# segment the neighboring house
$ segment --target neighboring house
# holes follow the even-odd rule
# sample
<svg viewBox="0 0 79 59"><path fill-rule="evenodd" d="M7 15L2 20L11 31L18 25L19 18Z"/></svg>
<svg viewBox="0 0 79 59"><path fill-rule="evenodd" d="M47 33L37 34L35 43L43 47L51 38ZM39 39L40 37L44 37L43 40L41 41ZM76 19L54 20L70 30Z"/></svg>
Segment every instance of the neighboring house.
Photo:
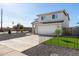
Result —
<svg viewBox="0 0 79 59"><path fill-rule="evenodd" d="M70 21L69 15L65 10L61 10L59 11L58 11L47 13L37 15L38 18L34 20L36 21L32 22L32 32L36 34L47 35L53 35L51 34L55 33L56 27L57 29L58 25L61 30L61 35L62 33L63 28L68 27L69 27L69 19Z"/></svg>

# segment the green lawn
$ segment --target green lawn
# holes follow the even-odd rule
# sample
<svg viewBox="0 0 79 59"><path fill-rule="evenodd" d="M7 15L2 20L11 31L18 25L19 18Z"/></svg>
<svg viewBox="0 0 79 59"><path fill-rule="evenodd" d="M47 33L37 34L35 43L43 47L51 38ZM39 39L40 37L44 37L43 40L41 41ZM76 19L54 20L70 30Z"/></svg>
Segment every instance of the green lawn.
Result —
<svg viewBox="0 0 79 59"><path fill-rule="evenodd" d="M55 37L53 38L51 38L51 39L44 42L43 43L43 44L48 45L55 45L64 47L71 48L77 48L75 49L79 48L79 38L76 38L72 37L74 38L70 37L57 37L59 38Z"/></svg>

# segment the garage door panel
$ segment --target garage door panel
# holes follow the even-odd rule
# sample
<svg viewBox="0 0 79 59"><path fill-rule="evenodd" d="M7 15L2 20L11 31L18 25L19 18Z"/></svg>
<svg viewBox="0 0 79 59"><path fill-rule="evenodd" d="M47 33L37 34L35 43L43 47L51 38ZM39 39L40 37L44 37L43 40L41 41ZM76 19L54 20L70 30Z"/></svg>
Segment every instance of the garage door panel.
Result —
<svg viewBox="0 0 79 59"><path fill-rule="evenodd" d="M54 33L56 29L56 25L39 25L38 28L38 34L44 34L49 35Z"/></svg>

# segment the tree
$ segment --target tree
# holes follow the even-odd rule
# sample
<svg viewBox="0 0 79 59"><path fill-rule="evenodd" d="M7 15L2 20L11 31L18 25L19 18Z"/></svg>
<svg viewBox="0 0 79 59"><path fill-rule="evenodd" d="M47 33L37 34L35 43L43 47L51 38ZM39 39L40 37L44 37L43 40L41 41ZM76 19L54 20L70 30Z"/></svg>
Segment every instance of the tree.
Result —
<svg viewBox="0 0 79 59"><path fill-rule="evenodd" d="M60 27L61 26L57 26L56 31L55 29L55 33L57 37L58 41L58 46L60 41L59 39L59 36L61 32Z"/></svg>
<svg viewBox="0 0 79 59"><path fill-rule="evenodd" d="M20 25L20 30L22 34L24 27L23 25Z"/></svg>
<svg viewBox="0 0 79 59"><path fill-rule="evenodd" d="M61 32L60 27L58 25L55 31L56 36L59 37L59 36Z"/></svg>
<svg viewBox="0 0 79 59"><path fill-rule="evenodd" d="M17 26L17 32L20 31L20 24L17 24L16 28Z"/></svg>
<svg viewBox="0 0 79 59"><path fill-rule="evenodd" d="M12 27L18 32L19 31L23 32L24 26L20 24L16 24L18 25Z"/></svg>

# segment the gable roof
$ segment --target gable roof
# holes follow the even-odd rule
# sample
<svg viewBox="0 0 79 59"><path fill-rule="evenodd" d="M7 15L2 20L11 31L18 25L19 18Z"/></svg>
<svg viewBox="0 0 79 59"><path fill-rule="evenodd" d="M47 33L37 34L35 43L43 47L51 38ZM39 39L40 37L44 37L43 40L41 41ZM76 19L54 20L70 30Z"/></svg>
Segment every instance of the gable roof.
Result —
<svg viewBox="0 0 79 59"><path fill-rule="evenodd" d="M70 20L69 15L65 10L61 10L52 12L40 14L36 15L38 16L45 15L54 14L63 12L66 17L67 15L69 20Z"/></svg>
<svg viewBox="0 0 79 59"><path fill-rule="evenodd" d="M47 13L39 14L36 16L46 15L54 13L52 14L56 13L59 13L64 12L65 16L66 15L68 14L64 11L66 10L60 10L58 11L49 12Z"/></svg>

